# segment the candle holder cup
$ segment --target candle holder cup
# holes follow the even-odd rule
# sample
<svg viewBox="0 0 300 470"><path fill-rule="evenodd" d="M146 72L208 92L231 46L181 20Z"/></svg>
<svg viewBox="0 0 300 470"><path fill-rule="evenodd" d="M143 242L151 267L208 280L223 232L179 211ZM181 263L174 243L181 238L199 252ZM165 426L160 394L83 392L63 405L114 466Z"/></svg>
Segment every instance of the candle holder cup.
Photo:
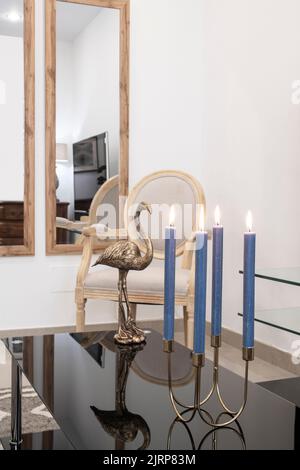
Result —
<svg viewBox="0 0 300 470"><path fill-rule="evenodd" d="M172 383L172 355L174 351L174 342L164 340L163 345L164 351L167 355L168 365L168 383L170 399L178 420L187 424L191 422L198 413L205 423L213 428L218 428L227 427L238 420L245 409L247 403L248 393L249 363L254 361L255 352L253 348L243 348L243 359L245 363L244 386L243 402L240 408L236 411L229 408L223 398L220 388L220 382L219 371L220 367L219 363L221 344L221 336L212 336L211 341L211 345L214 351L212 386L210 391L204 399L201 399L201 387L202 371L205 365L205 354L192 354L192 362L194 369L194 402L190 405L183 404L175 396ZM221 406L225 412L220 414L216 420L213 420L210 414L202 408L214 395L216 395ZM225 422L219 422L221 417L226 415L231 418Z"/></svg>

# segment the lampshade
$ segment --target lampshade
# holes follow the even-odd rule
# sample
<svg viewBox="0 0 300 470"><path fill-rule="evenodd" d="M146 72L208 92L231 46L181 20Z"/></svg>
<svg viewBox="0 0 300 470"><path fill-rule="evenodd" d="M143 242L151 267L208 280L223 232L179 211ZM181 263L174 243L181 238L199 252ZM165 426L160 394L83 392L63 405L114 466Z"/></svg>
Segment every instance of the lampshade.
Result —
<svg viewBox="0 0 300 470"><path fill-rule="evenodd" d="M58 143L56 145L56 161L59 162L67 162L69 161L68 154L68 144Z"/></svg>

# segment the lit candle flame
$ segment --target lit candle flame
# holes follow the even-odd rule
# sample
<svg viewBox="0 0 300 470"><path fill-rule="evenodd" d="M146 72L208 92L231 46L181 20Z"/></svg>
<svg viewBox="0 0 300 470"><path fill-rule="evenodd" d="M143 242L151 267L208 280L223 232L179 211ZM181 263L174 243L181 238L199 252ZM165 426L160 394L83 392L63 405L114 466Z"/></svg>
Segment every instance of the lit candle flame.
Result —
<svg viewBox="0 0 300 470"><path fill-rule="evenodd" d="M247 217L246 221L247 227L250 233L251 231L252 233L253 225L253 218L252 213L250 210L247 215Z"/></svg>
<svg viewBox="0 0 300 470"><path fill-rule="evenodd" d="M218 205L215 210L215 222L217 226L220 226L221 224L221 215L220 208Z"/></svg>
<svg viewBox="0 0 300 470"><path fill-rule="evenodd" d="M174 227L176 218L176 214L175 207L173 204L170 210L170 226L173 227Z"/></svg>
<svg viewBox="0 0 300 470"><path fill-rule="evenodd" d="M200 229L203 233L205 230L205 207L206 206L202 205L200 207L200 222L199 220L200 225Z"/></svg>

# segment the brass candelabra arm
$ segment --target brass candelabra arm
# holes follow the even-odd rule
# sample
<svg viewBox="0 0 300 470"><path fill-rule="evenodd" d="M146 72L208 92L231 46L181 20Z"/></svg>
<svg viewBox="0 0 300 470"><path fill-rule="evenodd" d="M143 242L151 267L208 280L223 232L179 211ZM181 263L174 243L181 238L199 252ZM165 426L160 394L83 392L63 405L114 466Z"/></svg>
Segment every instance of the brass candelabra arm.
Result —
<svg viewBox="0 0 300 470"><path fill-rule="evenodd" d="M178 400L173 391L172 380L172 364L171 357L173 350L173 341L164 341L164 352L168 353L168 380L169 392L170 398L174 408L177 408L176 405L184 409L186 414L188 410L192 411L195 409L196 391L196 385L199 379L198 378L199 372L199 368L204 366L205 362L204 355L193 355L193 364L195 368L195 399L193 405L188 405L184 404L179 400ZM212 387L206 398L199 405L202 406L211 398L214 393L216 389L216 383L214 379ZM183 413L178 411L180 410L174 409L178 417Z"/></svg>
<svg viewBox="0 0 300 470"><path fill-rule="evenodd" d="M172 380L172 365L171 360L172 352L168 352L168 380L169 396L174 410L178 419L183 423L190 423L194 418L197 412L197 401L196 403L197 395L197 379L195 376L195 386L194 401L194 405L190 406L187 406L181 403L175 396L173 391ZM192 412L190 418L186 418L183 416L190 411ZM183 408L183 412L178 409L178 406ZM195 370L195 374L197 374L197 370Z"/></svg>
<svg viewBox="0 0 300 470"><path fill-rule="evenodd" d="M175 395L173 390L172 377L172 365L173 341L168 341L164 340L164 350L168 355L168 377L169 397L177 417L182 423L187 423L191 422L194 418L198 410L198 405L203 406L211 397L215 391L215 385L214 383L209 393L205 399L200 403L199 377L201 368L204 367L205 361L205 356L193 354L193 365L195 369L194 374L195 389L194 392L194 403L190 405L183 404ZM184 418L184 415L190 411L192 415L188 418ZM178 407L182 408L183 412L179 410Z"/></svg>
<svg viewBox="0 0 300 470"><path fill-rule="evenodd" d="M254 360L254 349L243 349L243 358L245 362L244 393L242 406L236 412L228 407L221 393L219 383L219 352L221 345L221 337L212 337L212 346L214 349L213 374L213 383L210 391L206 398L201 401L201 380L202 370L205 364L205 354L193 354L193 365L195 369L194 376L194 403L191 405L184 405L174 394L172 380L172 363L173 341L164 341L164 352L168 354L168 384L170 400L176 415L176 419L186 424L191 423L197 412L204 422L208 425L216 429L226 427L237 421L242 414L247 404L248 392L249 366L249 362ZM202 409L203 405L207 403L215 392L224 411L219 415L217 420L213 420L207 411ZM231 419L221 423L219 421L224 414L230 415ZM188 417L184 417L188 412L192 414ZM209 421L204 415L209 415Z"/></svg>
<svg viewBox="0 0 300 470"><path fill-rule="evenodd" d="M236 415L241 412L239 411L241 410L234 411L229 408L226 404L223 398L220 390L219 379L219 348L215 347L217 348L214 348L214 382L213 386L216 391L218 397L221 404L223 408L228 414L232 415ZM245 362L246 366L245 371L245 386L244 395L245 403L244 407L245 407L247 399L248 383L248 376L249 362L247 359Z"/></svg>
<svg viewBox="0 0 300 470"><path fill-rule="evenodd" d="M221 414L216 421L212 423L208 421L203 415L203 411L199 405L198 409L199 415L206 424L215 428L221 428L228 427L239 419L245 409L247 403L248 393L248 379L249 365L249 361L245 361L245 372L244 393L244 397L243 402L239 410L233 413L226 405L221 395L218 384L216 387L217 395L222 406L228 415L231 416L231 419L223 423L219 423L219 417L226 413ZM201 388L201 376L200 374L199 388Z"/></svg>

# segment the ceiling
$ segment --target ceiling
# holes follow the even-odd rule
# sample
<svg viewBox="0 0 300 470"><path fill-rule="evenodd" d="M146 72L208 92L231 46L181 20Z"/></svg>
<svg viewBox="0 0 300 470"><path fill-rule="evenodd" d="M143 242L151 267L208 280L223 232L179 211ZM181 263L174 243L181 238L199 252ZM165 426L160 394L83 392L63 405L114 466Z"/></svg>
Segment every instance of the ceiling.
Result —
<svg viewBox="0 0 300 470"><path fill-rule="evenodd" d="M8 36L21 37L23 36L23 22L18 22L14 23L5 18L4 19L4 15L8 13L15 12L23 16L23 0L0 0L0 35Z"/></svg>
<svg viewBox="0 0 300 470"><path fill-rule="evenodd" d="M98 7L86 5L70 3L61 2L57 1L57 39L65 41L73 41L77 36L103 9L102 7Z"/></svg>

